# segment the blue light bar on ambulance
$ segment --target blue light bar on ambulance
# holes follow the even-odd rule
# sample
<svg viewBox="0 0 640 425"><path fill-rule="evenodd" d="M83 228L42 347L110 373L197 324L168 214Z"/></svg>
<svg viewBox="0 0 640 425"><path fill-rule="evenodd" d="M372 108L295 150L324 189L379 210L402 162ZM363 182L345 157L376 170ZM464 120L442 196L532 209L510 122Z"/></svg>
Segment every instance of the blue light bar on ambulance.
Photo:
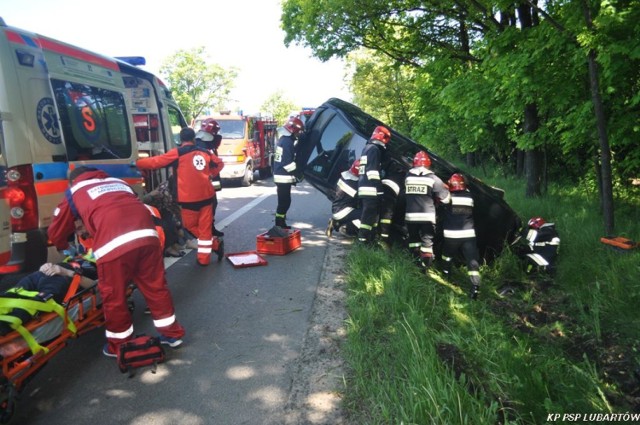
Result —
<svg viewBox="0 0 640 425"><path fill-rule="evenodd" d="M120 60L134 66L137 66L146 65L146 60L144 57L138 56L132 57L134 56L128 56L124 57L116 57L116 59Z"/></svg>

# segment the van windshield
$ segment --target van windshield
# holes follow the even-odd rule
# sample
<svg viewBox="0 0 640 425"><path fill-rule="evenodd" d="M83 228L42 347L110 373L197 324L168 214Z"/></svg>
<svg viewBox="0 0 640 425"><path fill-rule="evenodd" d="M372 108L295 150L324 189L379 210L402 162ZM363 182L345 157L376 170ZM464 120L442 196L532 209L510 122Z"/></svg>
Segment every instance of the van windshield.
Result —
<svg viewBox="0 0 640 425"><path fill-rule="evenodd" d="M245 120L219 120L220 129L219 133L223 139L243 139L245 136Z"/></svg>
<svg viewBox="0 0 640 425"><path fill-rule="evenodd" d="M84 84L51 79L60 116L60 120L69 161L128 158L132 155L132 144L124 98L121 93Z"/></svg>

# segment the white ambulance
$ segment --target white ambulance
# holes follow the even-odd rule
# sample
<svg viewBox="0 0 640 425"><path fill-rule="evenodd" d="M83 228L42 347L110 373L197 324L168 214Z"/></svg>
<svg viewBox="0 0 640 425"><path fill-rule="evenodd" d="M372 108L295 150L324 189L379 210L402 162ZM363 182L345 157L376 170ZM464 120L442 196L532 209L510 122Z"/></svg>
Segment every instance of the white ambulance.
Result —
<svg viewBox="0 0 640 425"><path fill-rule="evenodd" d="M181 128L188 125L165 85L154 75L118 59L106 57L44 36L8 26L0 19L0 199L0 275L34 270L47 260L48 250L46 230L51 221L53 212L68 185L66 172L75 166L84 165L102 169L115 177L122 178L142 193L145 185L155 185L165 177L158 174L143 176L132 164L140 155L154 155L174 147Z"/></svg>

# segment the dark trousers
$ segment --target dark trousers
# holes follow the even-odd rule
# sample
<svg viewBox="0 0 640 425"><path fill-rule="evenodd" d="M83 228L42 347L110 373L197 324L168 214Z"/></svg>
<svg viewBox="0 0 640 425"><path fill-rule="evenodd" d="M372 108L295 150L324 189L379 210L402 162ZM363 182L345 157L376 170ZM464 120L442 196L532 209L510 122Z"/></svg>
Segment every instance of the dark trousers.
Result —
<svg viewBox="0 0 640 425"><path fill-rule="evenodd" d="M280 183L276 184L277 188L277 200L278 202L276 210L276 214L283 216L286 216L286 214L291 205L291 192L292 184L288 183Z"/></svg>

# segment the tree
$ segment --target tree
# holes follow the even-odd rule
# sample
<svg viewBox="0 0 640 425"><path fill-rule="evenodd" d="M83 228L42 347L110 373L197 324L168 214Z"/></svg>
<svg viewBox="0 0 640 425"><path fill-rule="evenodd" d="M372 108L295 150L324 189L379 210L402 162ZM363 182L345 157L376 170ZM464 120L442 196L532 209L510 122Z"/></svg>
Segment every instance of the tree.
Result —
<svg viewBox="0 0 640 425"><path fill-rule="evenodd" d="M160 69L160 74L166 79L174 97L189 123L206 110L225 110L229 101L229 94L234 85L234 81L237 76L237 70L233 68L224 68L210 61L205 47L197 47L190 50L180 50L166 59Z"/></svg>
<svg viewBox="0 0 640 425"><path fill-rule="evenodd" d="M407 134L412 134L413 115L412 117L415 86L415 68L409 66L398 64L380 53L370 50L361 49L348 55L346 62L351 74L350 90L354 95L354 103L358 104L363 110L398 130Z"/></svg>
<svg viewBox="0 0 640 425"><path fill-rule="evenodd" d="M274 118L279 123L284 123L289 117L291 112L298 111L302 108L291 100L284 97L284 93L282 90L278 90L267 98L261 107L261 110Z"/></svg>

